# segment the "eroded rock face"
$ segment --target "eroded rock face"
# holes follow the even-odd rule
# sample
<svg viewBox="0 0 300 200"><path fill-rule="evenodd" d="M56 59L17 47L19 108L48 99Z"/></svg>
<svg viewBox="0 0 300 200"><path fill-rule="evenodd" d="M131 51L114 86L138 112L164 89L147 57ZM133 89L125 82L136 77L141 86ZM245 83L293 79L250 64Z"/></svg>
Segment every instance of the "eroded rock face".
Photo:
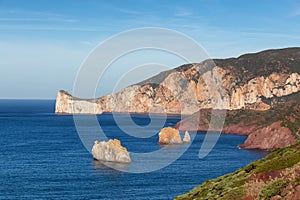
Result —
<svg viewBox="0 0 300 200"><path fill-rule="evenodd" d="M190 143L191 139L188 131L185 131L184 137L183 138L183 142L186 143Z"/></svg>
<svg viewBox="0 0 300 200"><path fill-rule="evenodd" d="M161 130L159 134L159 143L162 144L181 144L182 142L181 136L180 135L179 130L170 127L166 127Z"/></svg>
<svg viewBox="0 0 300 200"><path fill-rule="evenodd" d="M100 141L95 141L95 143L92 149L92 154L94 158L95 159L101 161L115 162L124 163L130 163L131 161L131 159L129 153L126 148L122 146L119 140L115 139L111 139L107 142L103 141L99 142Z"/></svg>
<svg viewBox="0 0 300 200"><path fill-rule="evenodd" d="M209 108L234 110L235 109L244 109L267 110L271 106L261 102L261 98L269 98L285 96L300 91L300 70L298 66L300 65L300 48L287 48L289 49L271 50L253 54L247 54L238 58L226 59L215 59L214 63L210 60L197 64L190 64L184 65L172 70L164 72L145 81L128 87L117 93L108 95L94 100L82 100L73 97L64 91L60 91L57 96L56 107L56 113L91 113L100 114L103 112L164 113L175 114L192 114L200 109Z"/></svg>
<svg viewBox="0 0 300 200"><path fill-rule="evenodd" d="M218 110L206 109L201 110L187 117L176 124L175 128L181 131L220 131L224 133L242 135L247 135L248 137L244 144L240 147L252 149L262 149L271 150L278 148L286 147L294 143L300 139L300 92L286 97L272 99L272 108L264 111L242 109L240 110L227 110L224 127L214 128L211 123L212 118L220 119L220 117L224 111Z"/></svg>
<svg viewBox="0 0 300 200"><path fill-rule="evenodd" d="M295 143L296 139L292 136L291 132L288 128L280 126L280 122L276 122L264 128L256 130L256 131L250 134L246 140L243 145L241 145L242 148L253 149L268 149L270 150L289 146Z"/></svg>
<svg viewBox="0 0 300 200"><path fill-rule="evenodd" d="M91 113L100 114L103 112L102 109L101 104L99 104L94 100L85 100L74 97L65 91L62 90L57 93L56 104L55 112L58 113L62 113L67 114L71 113L78 114L89 114Z"/></svg>

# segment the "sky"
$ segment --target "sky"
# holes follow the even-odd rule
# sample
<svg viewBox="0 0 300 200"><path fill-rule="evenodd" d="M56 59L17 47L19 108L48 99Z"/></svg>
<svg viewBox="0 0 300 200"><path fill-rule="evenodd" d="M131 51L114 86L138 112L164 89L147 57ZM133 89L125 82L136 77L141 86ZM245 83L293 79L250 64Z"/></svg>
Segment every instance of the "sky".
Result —
<svg viewBox="0 0 300 200"><path fill-rule="evenodd" d="M292 0L284 0L280 1L268 0L237 1L229 0L191 0L187 1L175 0L112 0L108 1L100 0L54 0L50 1L42 0L0 0L0 92L0 99L54 99L58 90L62 89L72 92L74 81L81 65L93 49L100 43L112 36L131 29L147 27L157 27L171 29L182 33L190 37L200 44L212 58L219 58L236 57L244 53L255 52L272 48L280 48L300 46L300 1ZM114 79L118 71L123 67L130 71L131 63L120 63L115 65L102 84L96 95L103 95L111 91L110 79ZM151 57L157 59L162 58L168 60L171 67L176 67L184 61L161 55ZM149 57L138 55L138 60L149 59Z"/></svg>

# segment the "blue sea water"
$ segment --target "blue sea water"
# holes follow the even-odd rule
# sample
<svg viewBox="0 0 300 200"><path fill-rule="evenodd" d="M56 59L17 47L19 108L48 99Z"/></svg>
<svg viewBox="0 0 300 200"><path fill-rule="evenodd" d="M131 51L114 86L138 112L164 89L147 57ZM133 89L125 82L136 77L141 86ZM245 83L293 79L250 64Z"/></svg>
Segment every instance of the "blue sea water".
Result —
<svg viewBox="0 0 300 200"><path fill-rule="evenodd" d="M205 135L204 133L197 134L189 149L177 160L167 167L154 172L135 174L122 172L109 168L94 160L91 154L84 147L76 131L72 115L55 115L54 110L55 101L51 100L0 100L0 199L7 199L171 199L190 190L205 181L234 171L252 161L263 157L267 153L262 151L245 150L237 148L237 144L242 144L246 138L244 136L228 135L222 134L216 145L210 154L202 160L198 158L199 149ZM97 117L107 137L120 139L130 152L149 152L161 148L157 143L158 135L145 139L137 139L127 135L117 127L111 114L104 114ZM145 115L131 115L137 124L144 125L149 124L149 117ZM176 116L170 116L165 125L172 126L181 119ZM161 116L156 116L158 120Z"/></svg>

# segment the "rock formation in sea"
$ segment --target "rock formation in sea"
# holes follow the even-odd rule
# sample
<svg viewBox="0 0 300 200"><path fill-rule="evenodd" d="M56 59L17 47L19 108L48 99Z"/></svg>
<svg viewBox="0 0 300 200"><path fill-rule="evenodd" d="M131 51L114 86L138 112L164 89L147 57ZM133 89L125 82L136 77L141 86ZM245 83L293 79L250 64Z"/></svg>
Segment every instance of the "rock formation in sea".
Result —
<svg viewBox="0 0 300 200"><path fill-rule="evenodd" d="M131 161L130 155L126 148L122 146L119 140L115 139L111 139L107 142L103 141L99 142L100 141L95 141L94 145L92 149L92 154L94 158L95 159L101 161L115 162L124 163L130 163Z"/></svg>
<svg viewBox="0 0 300 200"><path fill-rule="evenodd" d="M182 140L179 131L177 129L170 127L166 127L162 129L161 130L158 135L159 135L159 143L162 144L181 144L182 142Z"/></svg>
<svg viewBox="0 0 300 200"><path fill-rule="evenodd" d="M186 143L190 143L190 139L191 140L188 130L187 132L186 130L183 138L183 142Z"/></svg>
<svg viewBox="0 0 300 200"><path fill-rule="evenodd" d="M235 133L249 136L242 148L251 148L270 149L287 146L299 139L300 119L298 110L300 104L294 105L291 101L299 102L295 98L290 101L277 103L277 99L283 99L300 93L300 48L284 48L286 49L268 50L257 53L246 54L236 58L207 60L200 63L187 64L168 71L162 72L158 75L144 81L128 87L117 93L108 95L95 99L80 99L64 91L58 91L56 102L56 113L83 113L100 114L104 112L161 113L193 115L185 119L175 126L182 131L207 131L210 119L209 115L211 108L227 110L226 120L222 131L226 133ZM223 88L216 87L220 82Z"/></svg>
<svg viewBox="0 0 300 200"><path fill-rule="evenodd" d="M221 59L207 60L200 63L187 64L171 70L163 72L156 76L137 84L130 86L115 94L110 94L97 99L92 99L88 100L76 98L64 91L59 91L57 95L56 104L56 113L93 113L100 114L103 112L122 112L145 113L150 112L154 113L189 114L194 113L200 109L219 108L231 110L236 109L245 109L266 110L270 108L270 104L265 103L261 100L289 95L300 91L300 48L285 48L287 49L269 50L256 53L243 55L237 58ZM224 89L216 87L220 82Z"/></svg>

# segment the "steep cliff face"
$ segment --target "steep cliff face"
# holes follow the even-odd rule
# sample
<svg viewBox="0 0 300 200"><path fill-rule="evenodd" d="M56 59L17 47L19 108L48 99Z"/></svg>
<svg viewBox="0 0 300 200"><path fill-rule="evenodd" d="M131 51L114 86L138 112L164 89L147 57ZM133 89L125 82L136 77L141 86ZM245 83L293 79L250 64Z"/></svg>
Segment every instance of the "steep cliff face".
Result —
<svg viewBox="0 0 300 200"><path fill-rule="evenodd" d="M231 110L227 110L224 126L221 131L224 133L243 135L249 135L245 142L241 147L251 149L265 149L269 150L288 146L294 143L298 140L300 140L300 92L294 94L278 98L273 98L267 102L271 105L271 108L267 110L251 110L247 109ZM207 131L210 124L211 115L212 115L211 109L203 109L177 123L175 127L176 128L182 131ZM214 112L213 115L218 115L218 112Z"/></svg>
<svg viewBox="0 0 300 200"><path fill-rule="evenodd" d="M67 114L71 113L78 114L100 113L102 113L102 109L100 104L96 103L96 100L84 100L74 97L68 93L62 90L60 90L57 94L55 112L58 113L63 113Z"/></svg>
<svg viewBox="0 0 300 200"><path fill-rule="evenodd" d="M94 100L82 100L75 98L63 91L58 92L57 98L56 113L95 113L100 114L103 112L132 112L139 113L152 112L154 113L191 114L203 108L236 109L248 108L251 109L264 110L269 109L269 105L261 102L262 98L282 97L300 91L300 48L286 48L288 49L270 50L254 54L247 54L237 58L225 59L214 59L215 66L210 59L198 64L190 64L184 65L172 70L163 72L160 74L142 82L128 87L118 93L108 95Z"/></svg>
<svg viewBox="0 0 300 200"><path fill-rule="evenodd" d="M297 141L296 139L291 132L287 127L281 126L281 122L277 121L263 128L258 129L251 133L248 137L243 145L241 145L242 148L253 149L273 149L285 147L289 146L293 144Z"/></svg>

